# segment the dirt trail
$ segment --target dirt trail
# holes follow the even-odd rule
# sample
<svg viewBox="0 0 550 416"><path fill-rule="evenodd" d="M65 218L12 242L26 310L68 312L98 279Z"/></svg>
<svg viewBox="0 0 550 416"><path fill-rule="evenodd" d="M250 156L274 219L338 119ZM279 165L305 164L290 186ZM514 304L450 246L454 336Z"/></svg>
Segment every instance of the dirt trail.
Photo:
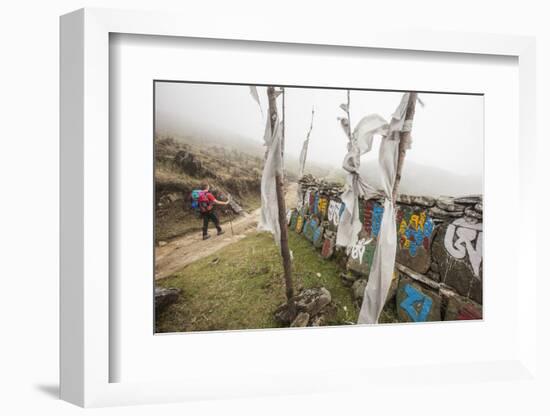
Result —
<svg viewBox="0 0 550 416"><path fill-rule="evenodd" d="M248 234L255 231L257 226L260 215L260 209L256 209L251 213L236 217L232 223L232 230L230 223L224 223L223 228L226 233L220 236L216 236L215 229L210 231L212 236L209 240L203 240L200 232L189 234L173 240L161 247L156 247L155 252L155 279L161 279L169 276L193 262L210 255L228 245L236 242L243 238ZM287 208L294 207L296 202L297 188L297 183L291 183L287 186L285 197Z"/></svg>

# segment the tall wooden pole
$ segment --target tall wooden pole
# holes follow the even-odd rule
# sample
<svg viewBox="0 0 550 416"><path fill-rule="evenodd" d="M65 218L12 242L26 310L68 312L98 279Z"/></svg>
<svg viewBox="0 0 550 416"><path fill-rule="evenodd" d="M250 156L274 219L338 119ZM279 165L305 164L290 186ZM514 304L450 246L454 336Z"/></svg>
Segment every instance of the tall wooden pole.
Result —
<svg viewBox="0 0 550 416"><path fill-rule="evenodd" d="M304 145L304 159L303 157L304 162L304 166L300 165L299 176L300 180L303 176L305 168L305 162L307 159L307 155L308 151L309 141L313 126L314 114L314 107L312 107L312 116L310 126L308 131L307 134ZM301 159L300 162L301 164Z"/></svg>
<svg viewBox="0 0 550 416"><path fill-rule="evenodd" d="M348 88L347 93L347 109L348 127L348 132L349 140L352 140L351 120L350 111L350 91Z"/></svg>
<svg viewBox="0 0 550 416"><path fill-rule="evenodd" d="M282 118L281 116L282 122L282 129L281 150L281 155L283 167L283 177L284 175L284 163L285 141L285 125L286 121L285 102L285 89L281 87L282 95Z"/></svg>
<svg viewBox="0 0 550 416"><path fill-rule="evenodd" d="M410 140L411 135L411 131L401 132L400 135L399 149L396 178L393 189L393 203L395 203L397 198L397 193L400 183L402 171L407 150L406 147ZM412 123L415 114L415 110L417 99L417 92L411 92L409 96L409 100L407 106L406 113L405 117L406 123Z"/></svg>
<svg viewBox="0 0 550 416"><path fill-rule="evenodd" d="M280 233L281 238L280 245L283 264L285 285L289 316L289 320L292 321L296 314L296 310L294 300L294 291L292 277L291 260L288 242L288 230L286 220L286 208L284 190L284 183L283 172L276 172L276 189L279 219ZM270 86L267 90L269 105L269 111L271 130L274 131L277 120L277 111L276 98L277 94L274 87ZM284 136L281 145L282 150L284 147Z"/></svg>

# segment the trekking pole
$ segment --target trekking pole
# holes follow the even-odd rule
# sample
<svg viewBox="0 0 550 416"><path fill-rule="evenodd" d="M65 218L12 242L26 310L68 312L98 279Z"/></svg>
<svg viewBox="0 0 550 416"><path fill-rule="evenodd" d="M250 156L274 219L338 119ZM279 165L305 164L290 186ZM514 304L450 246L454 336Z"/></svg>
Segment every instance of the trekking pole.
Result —
<svg viewBox="0 0 550 416"><path fill-rule="evenodd" d="M233 226L232 222L233 218L233 214L231 212L230 217L230 219L229 219L232 235L233 237L234 235Z"/></svg>
<svg viewBox="0 0 550 416"><path fill-rule="evenodd" d="M232 236L234 236L233 224L232 223L234 218L234 214L233 209L231 205L229 205L229 213L230 211L229 219ZM227 193L226 196L229 202L230 200L231 202L231 194Z"/></svg>

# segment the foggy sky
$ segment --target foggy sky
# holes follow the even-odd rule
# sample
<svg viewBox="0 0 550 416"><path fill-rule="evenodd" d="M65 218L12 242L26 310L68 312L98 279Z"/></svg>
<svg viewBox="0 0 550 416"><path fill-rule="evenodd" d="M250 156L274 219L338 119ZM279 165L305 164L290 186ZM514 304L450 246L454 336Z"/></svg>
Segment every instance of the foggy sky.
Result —
<svg viewBox="0 0 550 416"><path fill-rule="evenodd" d="M263 110L263 115L255 102L251 97L248 86L218 85L156 82L156 134L177 136L187 134L191 131L219 134L225 132L246 137L262 144L267 106L266 87L258 87ZM413 138L412 148L407 153L407 160L449 171L454 174L475 177L481 191L483 159L483 96L423 93L419 95L426 107L417 106L412 134ZM312 105L315 109L314 124L308 152L308 160L328 164L339 168L346 153L347 140L336 118L345 114L338 106L346 101L346 90L285 88L285 154L298 157L310 123ZM370 91L351 91L351 122L353 127L365 114L378 113L388 121L400 101L402 93ZM378 139L372 151L363 156L362 161L377 159Z"/></svg>

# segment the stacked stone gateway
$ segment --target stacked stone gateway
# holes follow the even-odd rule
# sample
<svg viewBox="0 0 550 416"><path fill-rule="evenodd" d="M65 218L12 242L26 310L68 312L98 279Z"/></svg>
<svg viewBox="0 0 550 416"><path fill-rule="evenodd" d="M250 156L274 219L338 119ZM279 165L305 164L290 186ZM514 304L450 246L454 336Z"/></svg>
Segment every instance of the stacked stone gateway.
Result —
<svg viewBox="0 0 550 416"><path fill-rule="evenodd" d="M387 307L396 309L398 321L409 322L474 319L482 319L482 265L483 209L482 196L476 195L456 198L448 197L435 198L424 196L399 195L397 202L396 219L397 241L396 266L393 283L387 301ZM341 186L317 180L308 174L300 182L303 198L301 210L293 210L290 216L290 229L300 232L319 249L324 258L334 257L346 269L342 276L344 284L350 286L358 302L362 301L362 289L366 284L377 243L383 212L382 200L360 201L360 217L362 228L356 245L345 250L337 249L335 245L340 216L344 208L339 196L342 191Z"/></svg>

